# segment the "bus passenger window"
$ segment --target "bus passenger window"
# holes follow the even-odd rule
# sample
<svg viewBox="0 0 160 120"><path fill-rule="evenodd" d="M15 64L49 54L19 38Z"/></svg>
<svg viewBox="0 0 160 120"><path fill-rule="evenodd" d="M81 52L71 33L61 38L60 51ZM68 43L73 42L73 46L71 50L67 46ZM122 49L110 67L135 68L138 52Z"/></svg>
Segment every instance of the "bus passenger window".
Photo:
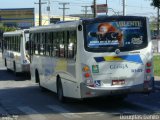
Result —
<svg viewBox="0 0 160 120"><path fill-rule="evenodd" d="M69 37L68 50L68 58L75 58L76 54L77 38L76 31L69 31Z"/></svg>

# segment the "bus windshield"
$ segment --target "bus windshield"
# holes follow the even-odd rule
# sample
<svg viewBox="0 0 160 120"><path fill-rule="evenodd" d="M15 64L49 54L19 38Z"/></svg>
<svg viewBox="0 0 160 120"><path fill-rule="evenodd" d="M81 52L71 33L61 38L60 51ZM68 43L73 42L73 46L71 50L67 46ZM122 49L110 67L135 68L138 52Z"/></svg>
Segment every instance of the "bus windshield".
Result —
<svg viewBox="0 0 160 120"><path fill-rule="evenodd" d="M144 19L131 19L125 20L121 19L123 20L113 20L99 21L98 23L98 20L93 22L87 23L85 25L85 46L86 50L91 51L100 51L105 52L103 51L112 52L116 50L114 49L119 49L122 51L128 51L141 49L146 47L148 43L147 38L146 20Z"/></svg>

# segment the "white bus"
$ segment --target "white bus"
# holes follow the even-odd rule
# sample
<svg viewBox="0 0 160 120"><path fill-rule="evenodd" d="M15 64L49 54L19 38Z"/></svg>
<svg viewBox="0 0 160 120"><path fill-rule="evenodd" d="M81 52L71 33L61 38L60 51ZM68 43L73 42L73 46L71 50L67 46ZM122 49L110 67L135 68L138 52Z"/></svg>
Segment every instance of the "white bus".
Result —
<svg viewBox="0 0 160 120"><path fill-rule="evenodd" d="M76 22L68 22L64 23L38 27L34 27L30 29L30 38L31 44L30 48L31 64L31 79L36 81L40 86L48 89L57 93L59 101L63 101L65 97L77 98L78 99L88 98L111 95L117 95L124 96L130 93L148 93L152 91L154 83L153 66L152 59L153 61L152 45L148 21L147 17L125 16L113 16L111 17L101 17L93 19L74 21Z"/></svg>
<svg viewBox="0 0 160 120"><path fill-rule="evenodd" d="M30 73L30 64L28 50L27 50L29 46L28 47L29 37L29 30L25 29L26 30L18 30L10 32L4 32L3 35L3 57L5 64L5 65L7 68L8 69L14 71L15 75L16 74L21 72Z"/></svg>

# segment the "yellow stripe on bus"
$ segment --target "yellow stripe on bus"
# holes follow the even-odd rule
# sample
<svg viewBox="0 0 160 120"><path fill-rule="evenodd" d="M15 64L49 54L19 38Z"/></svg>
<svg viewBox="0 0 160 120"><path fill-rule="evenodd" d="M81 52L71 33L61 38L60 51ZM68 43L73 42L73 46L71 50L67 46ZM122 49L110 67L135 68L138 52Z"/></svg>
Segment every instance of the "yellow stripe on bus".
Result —
<svg viewBox="0 0 160 120"><path fill-rule="evenodd" d="M105 61L122 61L123 59L117 56L106 56L104 57Z"/></svg>

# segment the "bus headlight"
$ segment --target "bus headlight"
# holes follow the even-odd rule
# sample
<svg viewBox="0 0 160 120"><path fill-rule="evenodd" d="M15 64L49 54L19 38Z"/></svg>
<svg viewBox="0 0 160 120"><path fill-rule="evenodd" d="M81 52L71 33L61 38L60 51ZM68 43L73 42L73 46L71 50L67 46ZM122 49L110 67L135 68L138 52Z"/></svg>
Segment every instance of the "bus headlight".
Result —
<svg viewBox="0 0 160 120"><path fill-rule="evenodd" d="M90 73L86 73L83 75L87 78L89 78L91 76Z"/></svg>

